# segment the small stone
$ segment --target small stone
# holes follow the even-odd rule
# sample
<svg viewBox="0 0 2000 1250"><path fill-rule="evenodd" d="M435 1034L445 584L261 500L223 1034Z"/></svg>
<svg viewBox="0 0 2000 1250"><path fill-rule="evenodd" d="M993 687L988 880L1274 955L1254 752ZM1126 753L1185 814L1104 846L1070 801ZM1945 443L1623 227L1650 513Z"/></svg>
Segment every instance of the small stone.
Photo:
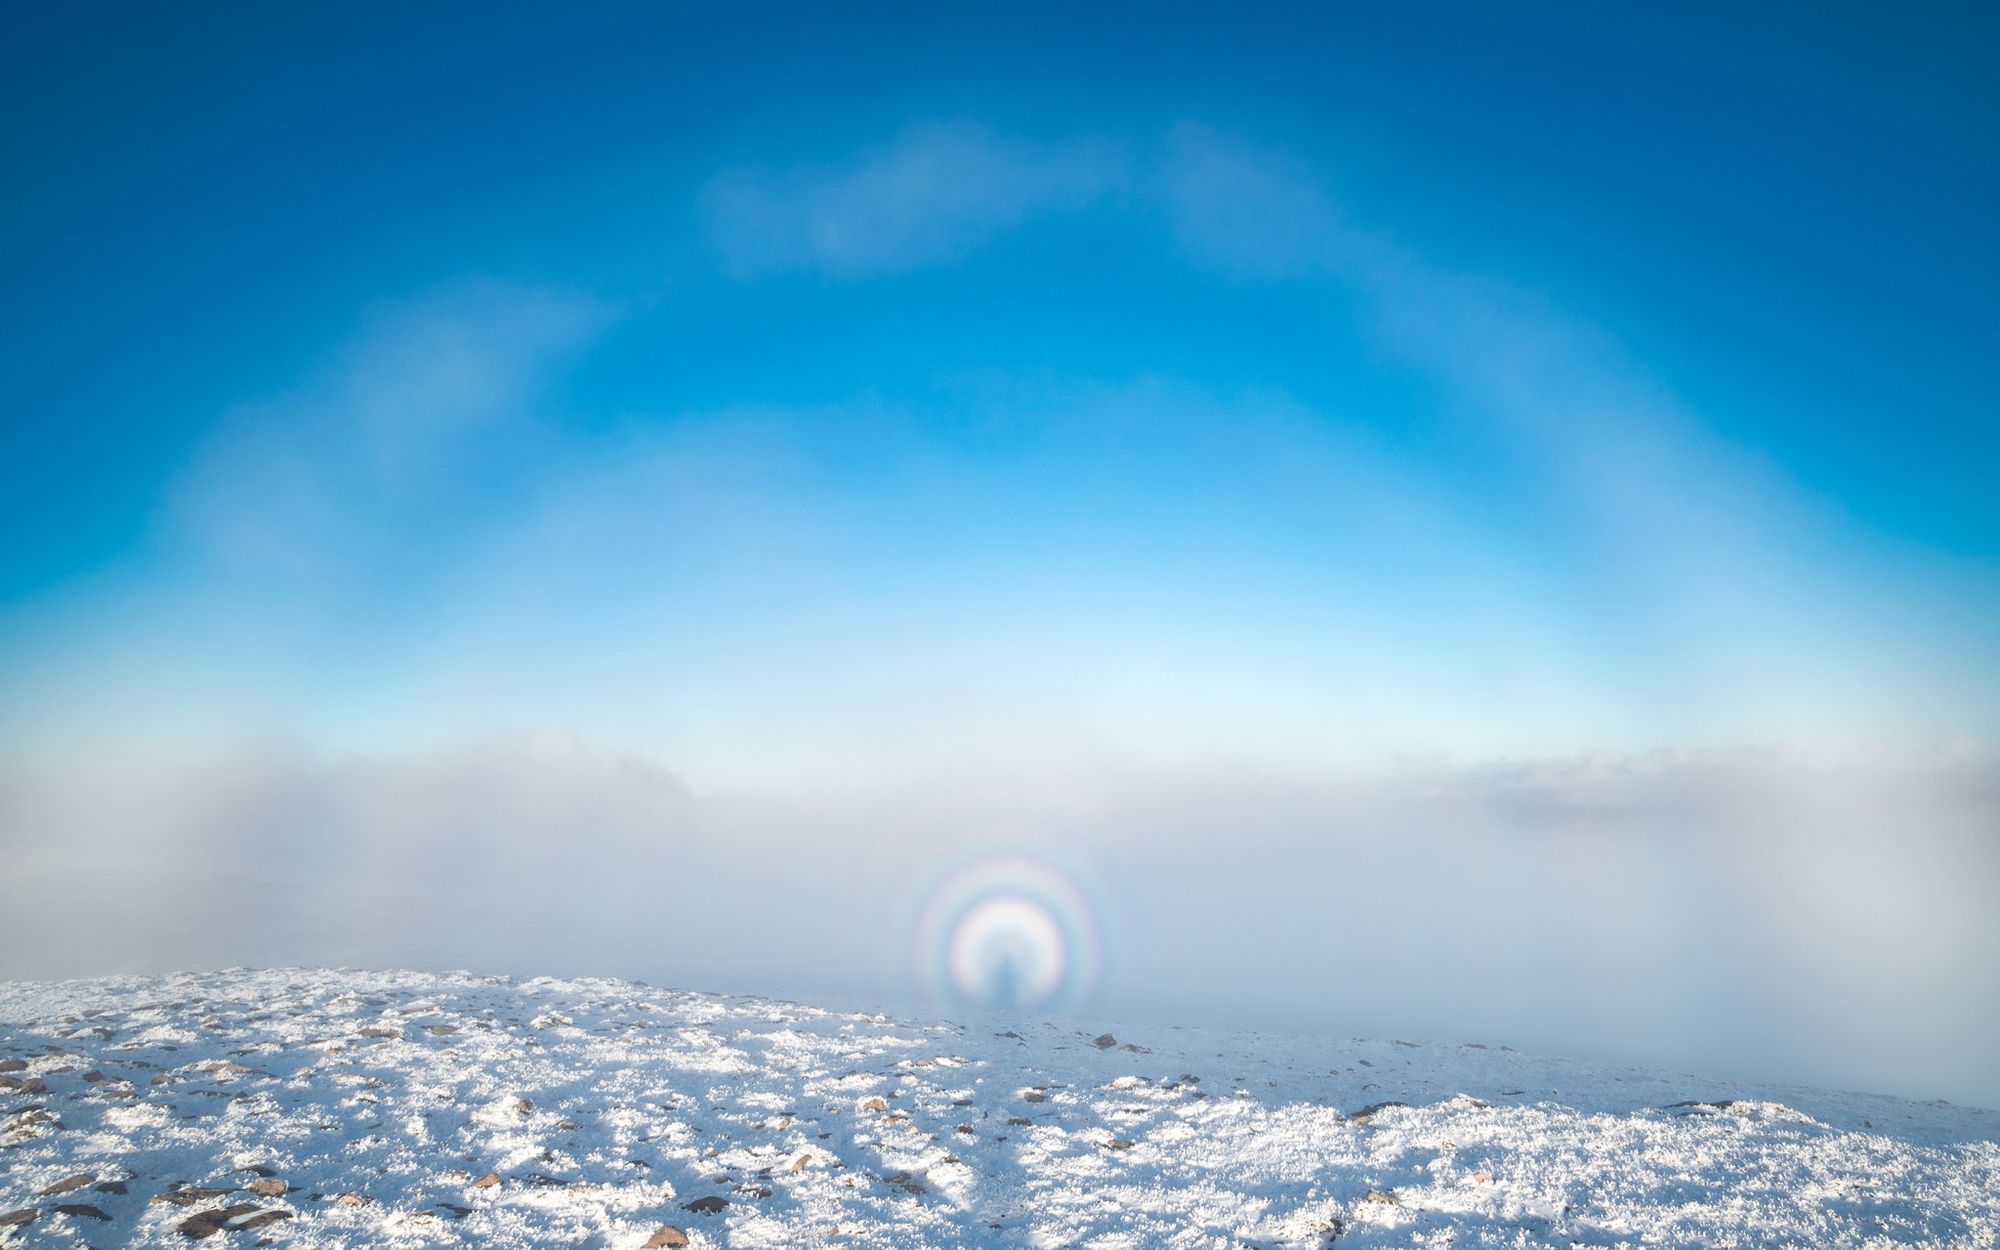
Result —
<svg viewBox="0 0 2000 1250"><path fill-rule="evenodd" d="M1039 1103L1046 1102L1047 1098L1045 1094L1034 1090L1030 1090L1022 1093L1022 1099L1027 1102L1032 1103Z"/></svg>
<svg viewBox="0 0 2000 1250"><path fill-rule="evenodd" d="M462 1219L472 1213L472 1208L440 1202L435 1204L439 1208L443 1209L455 1219Z"/></svg>
<svg viewBox="0 0 2000 1250"><path fill-rule="evenodd" d="M77 1190L93 1183L97 1179L94 1173L78 1173L58 1181L38 1191L36 1196L41 1197L55 1196Z"/></svg>
<svg viewBox="0 0 2000 1250"><path fill-rule="evenodd" d="M0 1077L0 1090L31 1094L45 1093L49 1090L46 1084L40 1077L18 1078L14 1077Z"/></svg>
<svg viewBox="0 0 2000 1250"><path fill-rule="evenodd" d="M1382 1191L1370 1190L1365 1197L1367 1202L1395 1205L1400 1205L1400 1198L1392 1191Z"/></svg>
<svg viewBox="0 0 2000 1250"><path fill-rule="evenodd" d="M56 1204L53 1209L57 1213L92 1219L102 1222L107 1222L112 1218L98 1207L89 1204L73 1203L71 1204Z"/></svg>
<svg viewBox="0 0 2000 1250"><path fill-rule="evenodd" d="M244 1220L229 1225L230 1231L247 1231L277 1223L292 1218L292 1212L281 1209L269 1209L257 1213Z"/></svg>
<svg viewBox="0 0 2000 1250"><path fill-rule="evenodd" d="M558 1130L567 1131L576 1131L580 1126L573 1120L565 1117L557 1122L555 1126Z"/></svg>
<svg viewBox="0 0 2000 1250"><path fill-rule="evenodd" d="M191 1239L206 1239L221 1231L229 1221L255 1212L257 1208L251 1204L240 1204L201 1212L184 1219L177 1227L177 1231Z"/></svg>
<svg viewBox="0 0 2000 1250"><path fill-rule="evenodd" d="M444 1024L425 1025L425 1031L433 1036L449 1036L459 1031L457 1026Z"/></svg>
<svg viewBox="0 0 2000 1250"><path fill-rule="evenodd" d="M19 1072L26 1069L28 1063L19 1059L0 1060L0 1074Z"/></svg>
<svg viewBox="0 0 2000 1250"><path fill-rule="evenodd" d="M497 1173L490 1172L472 1183L472 1187L476 1189L486 1189L499 1186L502 1182Z"/></svg>
<svg viewBox="0 0 2000 1250"><path fill-rule="evenodd" d="M250 1182L247 1188L250 1192L262 1197L274 1198L283 1196L288 1190L288 1184L285 1180L273 1178L260 1178Z"/></svg>
<svg viewBox="0 0 2000 1250"><path fill-rule="evenodd" d="M0 1227L17 1227L32 1223L38 1216L37 1210L33 1208L21 1208L0 1216Z"/></svg>
<svg viewBox="0 0 2000 1250"><path fill-rule="evenodd" d="M1483 1170L1473 1172L1472 1178L1475 1182L1482 1183L1492 1183L1495 1178L1490 1172Z"/></svg>
<svg viewBox="0 0 2000 1250"><path fill-rule="evenodd" d="M726 1209L729 1204L727 1200L717 1196L707 1196L681 1204L682 1209L701 1214L716 1214Z"/></svg>
<svg viewBox="0 0 2000 1250"><path fill-rule="evenodd" d="M338 1195L336 1201L343 1205L354 1206L364 1206L371 1204L371 1199L364 1195L357 1193L349 1192Z"/></svg>
<svg viewBox="0 0 2000 1250"><path fill-rule="evenodd" d="M864 1112L886 1112L888 1108L887 1101L878 1095L867 1099L860 1103L859 1109Z"/></svg>
<svg viewBox="0 0 2000 1250"><path fill-rule="evenodd" d="M125 1181L114 1180L97 1183L92 1187L95 1191L118 1195L124 1195L129 1192Z"/></svg>
<svg viewBox="0 0 2000 1250"><path fill-rule="evenodd" d="M1111 1049L1119 1045L1114 1035L1107 1033L1094 1038L1093 1046L1101 1050Z"/></svg>
<svg viewBox="0 0 2000 1250"><path fill-rule="evenodd" d="M401 1030L393 1027L371 1026L360 1030L360 1037L375 1039L391 1039L400 1040L402 1036Z"/></svg>
<svg viewBox="0 0 2000 1250"><path fill-rule="evenodd" d="M217 1187L202 1187L186 1185L177 1185L154 1197L151 1202L155 1204L167 1204L179 1206L191 1206L202 1201L223 1196L230 1191Z"/></svg>
<svg viewBox="0 0 2000 1250"><path fill-rule="evenodd" d="M1134 1145L1133 1141L1114 1138L1104 1143L1105 1149L1116 1151L1131 1150Z"/></svg>
<svg viewBox="0 0 2000 1250"><path fill-rule="evenodd" d="M671 1225L662 1225L644 1244L641 1250L661 1250L661 1248L684 1247L689 1246L689 1240L685 1232L679 1228Z"/></svg>
<svg viewBox="0 0 2000 1250"><path fill-rule="evenodd" d="M512 1101L511 1106L516 1113L524 1115L531 1113L533 1109L532 1101L524 1097L517 1097Z"/></svg>

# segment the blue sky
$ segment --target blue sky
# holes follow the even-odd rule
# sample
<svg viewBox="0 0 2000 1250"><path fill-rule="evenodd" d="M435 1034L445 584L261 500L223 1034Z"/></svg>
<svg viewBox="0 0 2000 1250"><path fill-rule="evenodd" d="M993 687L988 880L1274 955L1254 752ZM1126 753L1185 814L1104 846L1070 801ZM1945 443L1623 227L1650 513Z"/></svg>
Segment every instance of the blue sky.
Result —
<svg viewBox="0 0 2000 1250"><path fill-rule="evenodd" d="M1640 11L1586 7L953 8L323 9L20 14L0 56L10 194L0 204L8 454L0 467L0 749L15 839L171 840L89 790L163 795L159 829L255 829L304 855L364 836L351 822L411 803L455 828L496 771L541 778L523 809L644 842L625 782L644 775L746 840L883 822L939 859L905 883L918 894L975 846L1114 861L1157 794L1192 785L1212 823L1159 837L1201 853L1294 828L1300 872L1334 874L1327 832L1437 792L1478 794L1467 827L1562 825L1579 809L1655 830L1756 775L1732 822L1797 828L1833 761L1860 761L1876 834L1922 824L1934 883L1993 882L1991 855L1961 835L2000 726L2000 508L1995 507L1995 24L1976 7ZM1946 908L1917 881L1894 910L1905 955L2000 948L1973 897ZM878 990L895 982L715 950L663 970ZM1189 1003L1117 956L1119 924L1105 918L1107 1005L1175 1012ZM1188 882L1084 891L1139 930ZM339 907L259 959L352 953ZM141 925L88 958L31 960L16 973L144 963ZM1852 890L1880 866L1857 849L1824 875ZM1938 973L1930 1030L1969 1033ZM211 934L179 950L247 960Z"/></svg>

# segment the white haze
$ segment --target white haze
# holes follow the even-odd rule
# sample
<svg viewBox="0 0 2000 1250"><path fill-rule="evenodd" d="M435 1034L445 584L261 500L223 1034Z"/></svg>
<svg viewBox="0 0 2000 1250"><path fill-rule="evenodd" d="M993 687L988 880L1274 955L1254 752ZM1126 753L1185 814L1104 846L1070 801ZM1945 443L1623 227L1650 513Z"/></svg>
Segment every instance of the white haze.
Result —
<svg viewBox="0 0 2000 1250"><path fill-rule="evenodd" d="M0 978L43 978L235 965L311 964L622 976L691 987L901 1001L919 997L917 916L935 883L971 853L1023 853L1060 866L1091 903L1106 944L1102 983L1076 1010L1104 1018L1296 1028L1346 1036L1412 1035L2000 1106L1987 1044L2000 1020L1990 987L2000 930L1986 884L2000 878L2000 766L1974 749L1913 759L1724 753L1586 758L1466 767L1414 763L1393 773L1313 781L1236 774L1037 777L895 790L695 794L659 764L550 737L412 759L251 755L203 770L122 764L85 778L19 771L0 777Z"/></svg>

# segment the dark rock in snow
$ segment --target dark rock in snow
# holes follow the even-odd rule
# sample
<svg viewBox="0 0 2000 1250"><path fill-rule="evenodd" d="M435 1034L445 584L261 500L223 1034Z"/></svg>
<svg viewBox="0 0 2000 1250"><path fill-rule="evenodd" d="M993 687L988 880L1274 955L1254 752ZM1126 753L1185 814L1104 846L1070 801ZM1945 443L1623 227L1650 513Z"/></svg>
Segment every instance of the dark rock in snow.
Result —
<svg viewBox="0 0 2000 1250"><path fill-rule="evenodd" d="M91 1184L97 1179L95 1173L78 1173L53 1183L37 1192L37 1197L49 1197L71 1192Z"/></svg>
<svg viewBox="0 0 2000 1250"><path fill-rule="evenodd" d="M1093 1045L1100 1050L1112 1049L1118 1045L1116 1038L1109 1032L1094 1039Z"/></svg>
<svg viewBox="0 0 2000 1250"><path fill-rule="evenodd" d="M227 1222L258 1211L254 1204L238 1204L225 1208L212 1209L192 1215L177 1225L177 1231L191 1239L206 1239L222 1231Z"/></svg>
<svg viewBox="0 0 2000 1250"><path fill-rule="evenodd" d="M716 1214L726 1209L729 1204L726 1199L716 1196L709 1196L700 1198L681 1204L682 1209L701 1214Z"/></svg>
<svg viewBox="0 0 2000 1250"><path fill-rule="evenodd" d="M22 1226L33 1222L38 1216L37 1210L33 1208L22 1208L0 1216L0 1227L13 1227Z"/></svg>

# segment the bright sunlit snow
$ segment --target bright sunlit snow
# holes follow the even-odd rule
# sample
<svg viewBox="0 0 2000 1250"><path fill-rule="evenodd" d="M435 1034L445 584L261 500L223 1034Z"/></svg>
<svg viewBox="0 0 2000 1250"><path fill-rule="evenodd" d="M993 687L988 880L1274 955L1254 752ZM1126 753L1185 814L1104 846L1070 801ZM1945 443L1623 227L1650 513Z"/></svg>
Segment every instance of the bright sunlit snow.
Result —
<svg viewBox="0 0 2000 1250"><path fill-rule="evenodd" d="M217 1237L227 1246L968 1247L1766 1246L1991 1246L2000 1230L2000 1113L1862 1095L1742 1085L1539 1058L1469 1042L1359 1041L1158 1027L1091 1029L999 1012L920 1020L615 982L294 970L6 985L0 995L0 1244L177 1246Z"/></svg>

